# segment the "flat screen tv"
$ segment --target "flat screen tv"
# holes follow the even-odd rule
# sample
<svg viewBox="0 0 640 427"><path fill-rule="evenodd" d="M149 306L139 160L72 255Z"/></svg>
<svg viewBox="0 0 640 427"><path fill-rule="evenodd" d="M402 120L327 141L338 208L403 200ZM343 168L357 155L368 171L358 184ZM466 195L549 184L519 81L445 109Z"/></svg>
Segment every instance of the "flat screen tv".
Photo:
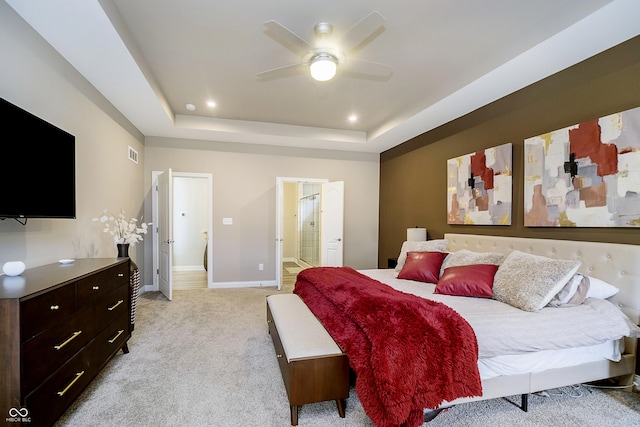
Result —
<svg viewBox="0 0 640 427"><path fill-rule="evenodd" d="M26 219L31 218L76 218L75 169L75 136L5 100L0 97L0 127L2 131L2 140L0 144L0 218Z"/></svg>

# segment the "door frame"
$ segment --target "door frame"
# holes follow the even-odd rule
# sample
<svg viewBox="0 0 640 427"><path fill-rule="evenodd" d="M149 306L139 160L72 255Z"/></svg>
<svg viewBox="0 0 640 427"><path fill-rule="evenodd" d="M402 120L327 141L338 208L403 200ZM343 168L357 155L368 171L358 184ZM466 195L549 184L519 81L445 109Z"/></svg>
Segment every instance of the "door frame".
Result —
<svg viewBox="0 0 640 427"><path fill-rule="evenodd" d="M284 214L283 203L284 183L296 183L300 184L305 183L319 183L321 184L329 182L329 179L307 178L281 177L276 177L276 220L275 255L276 262L275 267L277 289L281 291L282 283L282 266L283 234Z"/></svg>
<svg viewBox="0 0 640 427"><path fill-rule="evenodd" d="M207 267L207 287L211 289L213 282L213 252L211 243L213 240L213 177L211 173L202 173L180 172L172 171L172 178L179 177L207 178L208 182L207 197L208 221L208 241L206 242L208 246ZM157 182L158 176L166 171L152 171L152 218L153 224L156 224L153 234L153 291L159 291L159 278L158 274L159 262L159 247L158 230L157 226L158 222L158 205Z"/></svg>

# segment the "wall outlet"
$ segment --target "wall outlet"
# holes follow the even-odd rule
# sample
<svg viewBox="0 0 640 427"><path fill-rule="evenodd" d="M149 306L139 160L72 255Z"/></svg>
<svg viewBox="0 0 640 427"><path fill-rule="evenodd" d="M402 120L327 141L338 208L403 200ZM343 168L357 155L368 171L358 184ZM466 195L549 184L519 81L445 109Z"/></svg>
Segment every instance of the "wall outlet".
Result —
<svg viewBox="0 0 640 427"><path fill-rule="evenodd" d="M259 270L264 270L264 264L260 263L258 267Z"/></svg>

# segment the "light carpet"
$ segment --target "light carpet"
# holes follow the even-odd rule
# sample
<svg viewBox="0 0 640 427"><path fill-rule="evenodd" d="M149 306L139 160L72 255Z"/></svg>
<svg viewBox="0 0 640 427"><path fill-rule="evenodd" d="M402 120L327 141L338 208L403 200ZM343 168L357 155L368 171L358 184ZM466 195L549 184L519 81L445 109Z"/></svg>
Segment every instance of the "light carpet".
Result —
<svg viewBox="0 0 640 427"><path fill-rule="evenodd" d="M239 289L203 289L174 291L174 299L170 303L158 292L142 294L138 301L135 330L129 344L130 353L117 355L59 420L56 426L204 426L226 427L249 426L290 426L290 415L286 392L266 324L266 296L278 292L275 288L243 288ZM579 386L549 391L549 397L530 395L528 413L518 409L520 397L475 402L456 406L442 413L424 427L459 426L569 426L640 425L640 394L614 390L606 390ZM347 403L346 418L339 418L334 401L304 405L299 414L299 427L363 427L371 425L352 387ZM279 292L292 292L290 286Z"/></svg>

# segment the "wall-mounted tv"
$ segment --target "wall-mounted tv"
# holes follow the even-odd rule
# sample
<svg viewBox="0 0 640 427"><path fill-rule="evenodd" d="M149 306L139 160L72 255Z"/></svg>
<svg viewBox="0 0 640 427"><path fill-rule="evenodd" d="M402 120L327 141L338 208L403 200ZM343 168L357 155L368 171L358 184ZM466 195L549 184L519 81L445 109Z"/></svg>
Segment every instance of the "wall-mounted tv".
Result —
<svg viewBox="0 0 640 427"><path fill-rule="evenodd" d="M0 219L5 218L27 219L32 218L76 218L75 167L75 136L5 100L0 97L0 127L1 131L0 154Z"/></svg>

